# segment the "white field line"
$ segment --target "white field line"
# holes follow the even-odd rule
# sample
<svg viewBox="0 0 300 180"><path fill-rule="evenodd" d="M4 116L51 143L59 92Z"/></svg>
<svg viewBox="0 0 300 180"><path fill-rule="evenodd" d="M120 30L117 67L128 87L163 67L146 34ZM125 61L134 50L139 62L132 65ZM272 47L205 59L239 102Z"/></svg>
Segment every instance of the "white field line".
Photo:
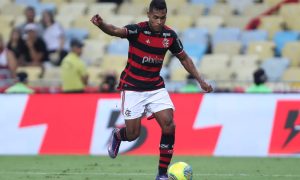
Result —
<svg viewBox="0 0 300 180"><path fill-rule="evenodd" d="M86 173L84 172L80 173L72 172L35 172L7 171L0 171L0 176L3 175L10 175L8 174L15 175L34 175L38 176L51 175L72 175L93 176L125 176L129 177L140 176L155 176L155 174L149 173L123 173L103 172L90 172ZM203 176L208 177L206 176L213 177L271 177L276 178L274 177L293 178L300 178L300 174L257 174L233 173L193 173L193 176Z"/></svg>

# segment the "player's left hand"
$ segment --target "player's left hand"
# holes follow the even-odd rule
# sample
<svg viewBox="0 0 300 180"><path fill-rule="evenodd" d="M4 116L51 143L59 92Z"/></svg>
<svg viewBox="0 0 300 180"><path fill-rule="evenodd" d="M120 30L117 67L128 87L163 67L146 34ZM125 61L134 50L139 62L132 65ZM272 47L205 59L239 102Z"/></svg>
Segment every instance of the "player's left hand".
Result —
<svg viewBox="0 0 300 180"><path fill-rule="evenodd" d="M203 92L209 93L213 91L212 85L208 83L205 81L201 81L200 84L201 88L205 91Z"/></svg>

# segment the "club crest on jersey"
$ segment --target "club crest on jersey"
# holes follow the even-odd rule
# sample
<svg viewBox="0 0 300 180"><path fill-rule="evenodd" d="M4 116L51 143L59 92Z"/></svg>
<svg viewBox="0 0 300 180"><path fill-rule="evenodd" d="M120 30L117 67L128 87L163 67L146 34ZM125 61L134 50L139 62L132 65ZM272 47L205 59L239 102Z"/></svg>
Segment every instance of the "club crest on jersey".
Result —
<svg viewBox="0 0 300 180"><path fill-rule="evenodd" d="M165 38L164 39L162 42L162 43L165 48L169 47L169 40Z"/></svg>
<svg viewBox="0 0 300 180"><path fill-rule="evenodd" d="M148 44L150 44L151 43L149 39L148 38L145 42Z"/></svg>

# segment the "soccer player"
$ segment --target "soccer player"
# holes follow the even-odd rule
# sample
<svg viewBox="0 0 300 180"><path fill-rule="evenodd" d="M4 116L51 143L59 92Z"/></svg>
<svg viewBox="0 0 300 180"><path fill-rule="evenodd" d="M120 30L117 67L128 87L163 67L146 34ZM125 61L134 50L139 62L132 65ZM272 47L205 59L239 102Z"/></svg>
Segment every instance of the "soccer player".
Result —
<svg viewBox="0 0 300 180"><path fill-rule="evenodd" d="M164 81L160 75L160 72L166 51L169 50L179 59L181 63L188 72L193 75L205 92L210 92L214 89L202 79L189 56L184 51L181 42L174 31L165 24L167 16L167 8L165 0L152 0L147 14L149 19L147 22L141 22L137 24L131 24L121 28L115 26L107 23L97 14L92 17L91 22L98 27L105 33L109 35L128 39L129 43L129 48L127 64L121 75L118 89L121 90L122 106L122 113L125 119L125 125L127 126L120 129L116 128L113 130L108 148L109 157L114 158L117 156L121 141L132 141L139 137L141 126L141 119L144 115L148 116L153 115L160 126L162 131L160 143L160 156L158 169L157 180L167 180L167 170L173 154L173 149L175 138L175 125L173 119L173 114L174 106L165 87Z"/></svg>

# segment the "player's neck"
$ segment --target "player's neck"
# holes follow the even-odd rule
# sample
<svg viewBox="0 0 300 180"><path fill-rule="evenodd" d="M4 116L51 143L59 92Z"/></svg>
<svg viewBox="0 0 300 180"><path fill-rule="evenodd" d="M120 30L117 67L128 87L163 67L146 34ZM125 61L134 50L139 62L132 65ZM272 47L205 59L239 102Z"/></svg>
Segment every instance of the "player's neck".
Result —
<svg viewBox="0 0 300 180"><path fill-rule="evenodd" d="M160 34L162 30L160 31L156 31L154 30L149 22L147 22L150 29L150 30L156 34Z"/></svg>

